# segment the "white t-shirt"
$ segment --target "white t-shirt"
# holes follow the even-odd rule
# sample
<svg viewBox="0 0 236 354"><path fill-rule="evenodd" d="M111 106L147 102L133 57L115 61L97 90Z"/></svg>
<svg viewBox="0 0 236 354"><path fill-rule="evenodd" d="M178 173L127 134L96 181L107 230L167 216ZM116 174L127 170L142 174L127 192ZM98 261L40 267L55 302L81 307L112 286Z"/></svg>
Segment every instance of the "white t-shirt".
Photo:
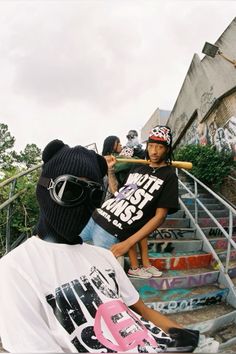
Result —
<svg viewBox="0 0 236 354"><path fill-rule="evenodd" d="M131 352L142 352L144 345L146 352L158 352L163 350L154 340L159 338L164 345L170 340L166 334L149 322L139 321L140 317L127 307L138 301L139 295L129 280L124 271L110 251L86 244L80 245L70 245L50 243L33 236L0 260L0 335L4 348L10 352L35 352L39 353L52 352Z"/></svg>

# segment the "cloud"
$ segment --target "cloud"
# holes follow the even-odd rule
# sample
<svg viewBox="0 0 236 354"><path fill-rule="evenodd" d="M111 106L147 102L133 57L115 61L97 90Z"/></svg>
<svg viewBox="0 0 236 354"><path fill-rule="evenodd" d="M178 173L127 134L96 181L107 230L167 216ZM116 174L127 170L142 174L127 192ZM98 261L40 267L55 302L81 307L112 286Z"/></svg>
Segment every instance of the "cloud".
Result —
<svg viewBox="0 0 236 354"><path fill-rule="evenodd" d="M125 144L125 135L129 129L140 129L146 122L157 107L171 111L195 51L201 55L201 50L205 41L215 42L233 18L235 6L232 1L128 1L97 0L93 1L19 1L0 1L0 91L0 120L8 124L16 138L17 144L21 149L28 143L33 142L42 147L51 139L57 137L71 144L97 142L100 148L105 137L109 135L119 135Z"/></svg>

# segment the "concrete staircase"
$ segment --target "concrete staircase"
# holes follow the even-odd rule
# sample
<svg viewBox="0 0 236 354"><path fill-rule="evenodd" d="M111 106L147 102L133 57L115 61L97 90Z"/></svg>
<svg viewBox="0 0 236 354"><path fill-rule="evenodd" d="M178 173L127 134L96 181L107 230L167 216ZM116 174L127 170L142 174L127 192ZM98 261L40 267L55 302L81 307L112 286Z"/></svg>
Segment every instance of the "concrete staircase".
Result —
<svg viewBox="0 0 236 354"><path fill-rule="evenodd" d="M149 250L150 262L163 272L162 277L158 278L143 279L130 277L133 284L139 292L141 297L147 305L169 316L186 327L196 329L201 333L214 338L220 343L219 352L230 354L236 350L236 295L234 285L236 281L236 250L232 248L229 253L230 257L227 261L228 240L219 228L214 223L205 210L198 208L198 228L193 219L195 212L195 202L193 196L188 194L180 185L180 191L182 210L168 217L161 227L149 236ZM197 197L226 230L229 224L229 210L208 192L199 188ZM231 220L233 227L232 239L236 241L236 219L234 215ZM193 190L193 185L185 179L184 183L188 184L189 190ZM183 181L185 176L180 175L179 179ZM223 270L222 265L227 267L227 272ZM186 207L189 212L187 217ZM201 231L205 236L201 235Z"/></svg>

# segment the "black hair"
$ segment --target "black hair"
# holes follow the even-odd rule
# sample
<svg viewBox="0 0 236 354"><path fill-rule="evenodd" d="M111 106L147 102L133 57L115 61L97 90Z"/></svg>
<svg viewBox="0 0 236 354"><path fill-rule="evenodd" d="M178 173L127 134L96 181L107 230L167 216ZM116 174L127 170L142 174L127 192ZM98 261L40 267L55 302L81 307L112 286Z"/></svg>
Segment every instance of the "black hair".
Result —
<svg viewBox="0 0 236 354"><path fill-rule="evenodd" d="M115 152L114 149L115 144L116 142L119 143L120 141L120 139L116 136L108 136L104 141L103 145L102 154L104 156L109 155Z"/></svg>

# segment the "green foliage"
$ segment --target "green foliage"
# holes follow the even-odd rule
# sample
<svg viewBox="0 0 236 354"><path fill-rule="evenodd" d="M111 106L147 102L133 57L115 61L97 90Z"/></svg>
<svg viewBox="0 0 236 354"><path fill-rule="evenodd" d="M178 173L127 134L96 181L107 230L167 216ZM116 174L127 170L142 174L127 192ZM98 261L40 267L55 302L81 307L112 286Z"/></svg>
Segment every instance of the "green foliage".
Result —
<svg viewBox="0 0 236 354"><path fill-rule="evenodd" d="M10 151L8 151L10 148L11 150L14 145L15 139L10 133L8 130L8 126L6 124L0 123L0 166L3 168L11 169L14 161L13 153Z"/></svg>
<svg viewBox="0 0 236 354"><path fill-rule="evenodd" d="M31 235L34 227L36 224L39 212L35 194L36 182L38 179L39 170L36 170L28 174L17 179L16 186L13 195L26 188L26 192L23 194L12 203L10 209L10 220L11 242L13 242L23 233L27 235ZM0 172L5 176L0 181L5 180L19 173L24 171L28 168L41 162L41 150L34 144L27 144L24 150L19 153L19 154L12 150L15 140L11 135L6 124L0 124ZM3 254L5 249L6 237L7 213L8 206L0 210L0 253ZM8 200L11 187L11 184L10 184L0 188L0 205Z"/></svg>
<svg viewBox="0 0 236 354"><path fill-rule="evenodd" d="M27 168L29 168L40 163L41 161L41 150L38 148L36 144L27 144L24 150L19 153L21 154L15 154L16 159L18 162L23 163L25 164Z"/></svg>
<svg viewBox="0 0 236 354"><path fill-rule="evenodd" d="M8 130L8 126L6 124L0 123L0 154L7 152L5 151L13 147L15 140L15 139L10 133Z"/></svg>
<svg viewBox="0 0 236 354"><path fill-rule="evenodd" d="M190 172L197 178L207 185L208 185L218 190L223 182L224 178L228 175L233 167L235 168L235 163L233 160L232 153L227 151L221 152L217 151L215 147L210 145L187 145L182 147L175 152L175 160L188 161L193 163L193 167Z"/></svg>
<svg viewBox="0 0 236 354"><path fill-rule="evenodd" d="M10 206L10 224L11 240L11 244L23 233L28 236L32 236L34 227L36 225L39 213L39 210L37 202L35 193L36 183L38 179L39 175L39 170L37 170L32 172L28 175L18 178L15 189L13 195L22 190L26 189L25 193L20 195ZM5 248L6 236L7 212L7 206L0 212L0 235L2 250ZM8 199L10 191L10 185L5 186L7 187L1 188L0 193L0 204L1 204Z"/></svg>

